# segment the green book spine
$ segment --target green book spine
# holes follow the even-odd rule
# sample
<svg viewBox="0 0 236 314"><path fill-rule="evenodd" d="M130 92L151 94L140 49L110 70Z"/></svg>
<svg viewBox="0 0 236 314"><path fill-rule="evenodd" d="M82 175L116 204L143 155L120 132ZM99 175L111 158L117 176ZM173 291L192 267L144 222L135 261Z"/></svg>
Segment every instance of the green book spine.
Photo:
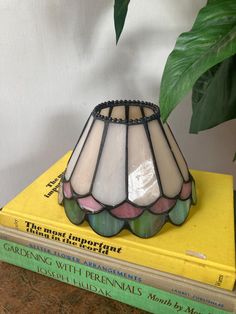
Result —
<svg viewBox="0 0 236 314"><path fill-rule="evenodd" d="M80 265L56 256L20 245L10 241L4 240L0 240L0 259L5 262L21 267L55 279L104 296L134 306L152 313L163 314L170 313L211 314L217 314L230 313L225 311L214 308L164 291L123 278L94 269L84 265Z"/></svg>

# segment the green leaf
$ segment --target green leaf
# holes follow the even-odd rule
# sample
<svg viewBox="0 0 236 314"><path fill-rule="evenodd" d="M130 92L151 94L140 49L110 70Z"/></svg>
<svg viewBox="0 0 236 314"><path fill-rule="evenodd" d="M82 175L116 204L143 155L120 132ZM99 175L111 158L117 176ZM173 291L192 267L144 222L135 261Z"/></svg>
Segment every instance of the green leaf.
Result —
<svg viewBox="0 0 236 314"><path fill-rule="evenodd" d="M217 1L211 1L200 11L192 28L191 31L181 34L178 38L174 49L168 58L162 78L160 94L160 106L163 120L165 121L170 113L182 99L191 89L198 78L210 68L236 53L236 0L219 0Z"/></svg>
<svg viewBox="0 0 236 314"><path fill-rule="evenodd" d="M114 20L116 36L116 43L118 43L118 41L122 32L124 25L128 9L128 7L130 0L115 0L114 7Z"/></svg>
<svg viewBox="0 0 236 314"><path fill-rule="evenodd" d="M191 121L190 132L194 133L211 128L226 121L236 118L236 55L225 60L206 72L198 79L193 88L192 100L193 112Z"/></svg>
<svg viewBox="0 0 236 314"><path fill-rule="evenodd" d="M236 161L236 152L233 159L233 161ZM236 191L235 193L235 201L236 199Z"/></svg>

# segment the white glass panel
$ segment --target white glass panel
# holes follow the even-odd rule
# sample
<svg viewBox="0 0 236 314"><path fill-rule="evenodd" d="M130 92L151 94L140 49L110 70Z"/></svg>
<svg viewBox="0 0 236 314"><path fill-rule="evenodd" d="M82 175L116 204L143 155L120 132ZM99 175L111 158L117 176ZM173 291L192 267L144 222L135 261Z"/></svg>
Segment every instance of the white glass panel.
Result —
<svg viewBox="0 0 236 314"><path fill-rule="evenodd" d="M91 116L88 121L87 125L84 130L84 131L81 136L80 139L77 144L75 149L74 150L67 166L67 168L65 174L65 179L68 180L69 180L72 172L75 166L76 162L78 158L84 143L93 121L93 117Z"/></svg>
<svg viewBox="0 0 236 314"><path fill-rule="evenodd" d="M139 106L130 106L129 109L129 119L140 119L142 116L142 114Z"/></svg>
<svg viewBox="0 0 236 314"><path fill-rule="evenodd" d="M108 129L106 138L100 161L94 183L92 192L95 198L101 202L108 205L116 205L126 199L125 176L125 163L126 155L125 157L126 134L126 125L110 123Z"/></svg>
<svg viewBox="0 0 236 314"><path fill-rule="evenodd" d="M153 163L151 151L144 127L143 125L134 125L128 127L128 194L129 200L133 202L138 205L144 206L148 205L156 200L160 196L160 191L155 173L155 169Z"/></svg>
<svg viewBox="0 0 236 314"><path fill-rule="evenodd" d="M109 111L110 108L108 107L103 109L100 111L100 114L106 117L108 117Z"/></svg>
<svg viewBox="0 0 236 314"><path fill-rule="evenodd" d="M75 192L81 195L83 195L89 192L91 185L96 165L98 157L99 150L102 136L104 127L104 122L100 120L96 120L89 135L81 154L77 164L71 178L71 184Z"/></svg>
<svg viewBox="0 0 236 314"><path fill-rule="evenodd" d="M148 117L154 114L154 111L152 109L145 107L144 109L144 113L146 117Z"/></svg>
<svg viewBox="0 0 236 314"><path fill-rule="evenodd" d="M177 195L180 191L182 186L183 180L180 172L177 165L164 134L163 130L157 120L155 120L148 123L149 130L153 147L154 153L156 160L158 170L164 194L168 197L173 197Z"/></svg>
<svg viewBox="0 0 236 314"><path fill-rule="evenodd" d="M117 106L113 107L112 111L111 116L113 119L115 118L124 120L125 118L125 107L123 106Z"/></svg>
<svg viewBox="0 0 236 314"><path fill-rule="evenodd" d="M172 150L178 163L180 170L183 176L185 181L188 181L189 179L189 174L187 165L181 152L178 146L170 129L170 128L166 122L165 124L163 124L164 129Z"/></svg>

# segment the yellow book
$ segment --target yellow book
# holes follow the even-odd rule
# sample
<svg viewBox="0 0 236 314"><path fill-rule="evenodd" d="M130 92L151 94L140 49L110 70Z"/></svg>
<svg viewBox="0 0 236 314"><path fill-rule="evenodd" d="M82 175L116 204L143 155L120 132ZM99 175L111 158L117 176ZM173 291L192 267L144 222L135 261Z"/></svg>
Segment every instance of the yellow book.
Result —
<svg viewBox="0 0 236 314"><path fill-rule="evenodd" d="M192 207L187 221L180 227L174 226L168 223L162 228L161 232L152 238L144 239L137 237L125 229L117 236L110 238L101 237L93 231L86 222L78 226L72 224L67 218L63 207L57 204L57 191L60 179L71 153L69 152L4 207L0 213L0 224L42 237L60 242L112 257L188 278L230 290L232 290L235 282L235 254L234 231L233 188L233 176L199 171L191 171L196 183L198 198L198 204Z"/></svg>

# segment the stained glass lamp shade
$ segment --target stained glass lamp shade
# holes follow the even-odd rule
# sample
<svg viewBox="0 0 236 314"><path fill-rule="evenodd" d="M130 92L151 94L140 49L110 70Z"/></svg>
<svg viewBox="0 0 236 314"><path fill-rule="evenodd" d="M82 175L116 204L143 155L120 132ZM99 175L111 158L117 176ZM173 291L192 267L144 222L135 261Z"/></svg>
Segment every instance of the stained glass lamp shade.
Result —
<svg viewBox="0 0 236 314"><path fill-rule="evenodd" d="M160 118L159 108L153 104L147 102L133 101L113 101L100 104L95 107L86 124L72 154L62 179L59 191L59 203L63 204L66 214L71 222L78 225L86 219L93 230L103 236L112 236L118 234L122 229L127 228L136 235L143 238L148 238L159 232L166 222L170 222L175 225L180 225L186 220L191 206L195 201L195 183L189 172L184 158L167 123L163 124Z"/></svg>

